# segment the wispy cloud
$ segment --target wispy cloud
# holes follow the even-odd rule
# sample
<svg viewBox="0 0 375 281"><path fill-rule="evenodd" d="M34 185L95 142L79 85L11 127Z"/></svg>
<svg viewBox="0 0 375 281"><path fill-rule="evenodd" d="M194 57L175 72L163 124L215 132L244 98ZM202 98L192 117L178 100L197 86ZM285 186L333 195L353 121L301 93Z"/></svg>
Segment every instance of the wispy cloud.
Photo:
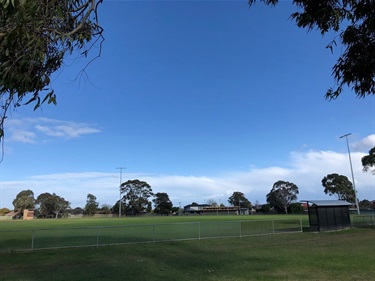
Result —
<svg viewBox="0 0 375 281"><path fill-rule="evenodd" d="M9 141L27 143L35 143L36 141L36 135L34 132L25 130L15 130L11 129L10 132L10 134Z"/></svg>
<svg viewBox="0 0 375 281"><path fill-rule="evenodd" d="M101 129L91 124L67 121L45 118L26 118L24 119L10 119L6 124L6 137L8 142L36 143L43 141L47 141L53 138L58 138L71 139L80 137L84 135L102 132Z"/></svg>

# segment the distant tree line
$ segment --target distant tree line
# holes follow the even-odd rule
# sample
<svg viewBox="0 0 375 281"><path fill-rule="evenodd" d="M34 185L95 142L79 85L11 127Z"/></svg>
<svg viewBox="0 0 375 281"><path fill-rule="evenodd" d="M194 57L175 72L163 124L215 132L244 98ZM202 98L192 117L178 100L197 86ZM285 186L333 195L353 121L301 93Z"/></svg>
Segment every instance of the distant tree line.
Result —
<svg viewBox="0 0 375 281"><path fill-rule="evenodd" d="M161 215L168 215L181 212L180 207L175 207L170 199L168 194L164 192L158 192L154 194L150 185L147 182L136 179L123 182L120 187L121 197L112 207L107 204L103 204L99 209L99 203L95 195L88 193L86 200L86 204L83 209L78 207L74 209L70 209L70 202L54 193L43 193L35 198L33 191L29 189L19 192L13 201L14 211L22 213L24 209L34 210L36 216L43 218L57 218L66 216L68 213L73 214L80 214L91 216L98 214L111 214L138 215L150 213ZM299 191L298 186L291 182L280 180L274 183L270 191L266 196L267 204L262 205L256 204L257 211L264 213L274 212L279 213L301 213L304 211L301 205L297 202ZM334 196L339 200L343 200L355 204L356 197L353 185L347 177L336 173L332 173L324 177L321 182L324 189L324 193L330 196ZM232 195L228 198L228 203L239 208L239 210L243 208L252 209L253 205L245 196L241 191L234 191ZM362 159L363 171L366 172L375 166L375 147L369 151L369 155L364 156ZM370 209L375 208L375 202L365 199L358 202L360 208ZM223 207L222 202L219 206L213 199L209 199L206 204L215 207ZM0 210L0 216L10 212L6 207ZM375 174L374 170L370 171Z"/></svg>

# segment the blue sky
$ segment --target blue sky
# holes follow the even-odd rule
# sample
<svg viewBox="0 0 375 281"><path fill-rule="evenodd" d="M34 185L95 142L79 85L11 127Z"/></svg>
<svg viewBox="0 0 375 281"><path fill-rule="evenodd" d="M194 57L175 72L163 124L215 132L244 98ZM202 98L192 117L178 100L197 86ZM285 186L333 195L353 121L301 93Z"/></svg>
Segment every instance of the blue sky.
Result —
<svg viewBox="0 0 375 281"><path fill-rule="evenodd" d="M322 36L318 33L297 28L288 16L295 10L290 1L284 1L274 8L258 3L249 9L246 1L105 1L100 8L100 21L105 30L105 39L101 57L89 65L86 71L87 76L79 76L80 71L88 61L68 57L62 70L54 75L52 85L58 95L58 106L45 105L34 113L31 107L24 107L12 112L7 119L3 161L0 168L0 207L12 208L12 201L21 190L32 189L36 197L43 192L54 192L71 202L72 207L84 207L88 192L94 194L100 203L113 205L119 198L120 171L116 167L126 167L122 174L122 180L137 179L148 181L154 192L167 192L175 206L196 202L203 203L210 199L226 204L233 191L242 191L250 201L264 203L273 183L279 180L291 181L300 188L299 200L312 199L331 199L323 191L320 180L329 173L339 173L351 178L346 142L340 136L350 132L349 141L359 199L375 199L375 176L362 171L360 160L375 144L375 97L357 99L349 88L335 101L324 100L325 91L334 85L330 70L342 50L339 46L332 55L325 47L334 35Z"/></svg>

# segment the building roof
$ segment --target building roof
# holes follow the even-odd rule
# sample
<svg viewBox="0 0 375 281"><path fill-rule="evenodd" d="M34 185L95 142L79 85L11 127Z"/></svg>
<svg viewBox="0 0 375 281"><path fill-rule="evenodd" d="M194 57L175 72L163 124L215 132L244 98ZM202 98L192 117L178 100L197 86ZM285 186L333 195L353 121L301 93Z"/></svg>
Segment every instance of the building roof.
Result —
<svg viewBox="0 0 375 281"><path fill-rule="evenodd" d="M12 217L17 215L21 213L21 212L16 211L12 211L4 215L7 216L11 216Z"/></svg>
<svg viewBox="0 0 375 281"><path fill-rule="evenodd" d="M348 206L352 205L351 203L341 200L304 200L300 202L307 202L310 206L310 204L315 205L319 207L320 206Z"/></svg>

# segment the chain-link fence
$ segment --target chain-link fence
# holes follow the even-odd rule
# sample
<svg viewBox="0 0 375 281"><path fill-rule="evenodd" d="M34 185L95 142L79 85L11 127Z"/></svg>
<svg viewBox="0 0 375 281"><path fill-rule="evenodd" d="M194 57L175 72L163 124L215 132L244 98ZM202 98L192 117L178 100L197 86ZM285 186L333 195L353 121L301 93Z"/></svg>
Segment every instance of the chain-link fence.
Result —
<svg viewBox="0 0 375 281"><path fill-rule="evenodd" d="M10 251L77 247L97 246L121 244L140 243L148 243L168 241L208 239L212 238L239 237L274 234L281 233L293 233L302 232L302 220L294 220L232 221L219 221L197 222L165 224L136 225L87 227L77 228L62 228L36 229L24 231L0 231L0 251Z"/></svg>
<svg viewBox="0 0 375 281"><path fill-rule="evenodd" d="M366 214L362 215L358 215L352 216L351 221L352 219L352 223L351 223L353 227L362 227L371 226L375 226L375 214Z"/></svg>

